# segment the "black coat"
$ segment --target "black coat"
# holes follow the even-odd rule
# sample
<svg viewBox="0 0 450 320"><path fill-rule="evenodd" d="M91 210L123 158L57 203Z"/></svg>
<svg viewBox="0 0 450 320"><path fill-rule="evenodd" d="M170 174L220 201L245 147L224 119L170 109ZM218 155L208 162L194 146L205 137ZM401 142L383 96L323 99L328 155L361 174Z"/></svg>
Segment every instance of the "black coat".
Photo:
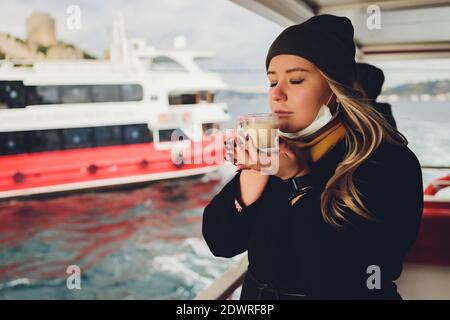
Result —
<svg viewBox="0 0 450 320"><path fill-rule="evenodd" d="M234 200L240 193L239 172L224 187L205 208L203 218L203 235L214 256L229 257L248 251L249 269L242 288L241 299L288 298L284 293L298 293L310 298L399 298L394 280L398 278L402 269L402 261L417 237L423 208L423 189L420 162L409 148L383 143L368 160L357 169L353 176L355 184L362 193L365 205L380 222L375 222L353 216L351 223L341 231L326 223L321 214L320 197L326 182L333 174L337 165L343 158L346 146L342 140L313 167L316 184L314 191L305 195L292 207L288 201L282 180L272 175L261 197L241 212L236 211ZM368 278L374 273L372 265L379 266L382 288L369 290L367 284ZM259 284L265 284L266 290L262 288Z"/></svg>

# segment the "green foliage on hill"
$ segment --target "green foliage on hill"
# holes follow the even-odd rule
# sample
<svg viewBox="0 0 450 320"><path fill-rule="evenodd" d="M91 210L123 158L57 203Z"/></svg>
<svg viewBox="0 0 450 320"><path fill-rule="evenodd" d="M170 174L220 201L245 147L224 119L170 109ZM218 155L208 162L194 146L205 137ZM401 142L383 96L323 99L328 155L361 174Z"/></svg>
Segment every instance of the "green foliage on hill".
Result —
<svg viewBox="0 0 450 320"><path fill-rule="evenodd" d="M46 55L49 48L49 46L38 45L37 50L39 52L44 53L42 54Z"/></svg>
<svg viewBox="0 0 450 320"><path fill-rule="evenodd" d="M450 93L450 80L438 80L434 81L415 83L410 83L397 86L383 91L384 95L396 94L400 96L418 95L423 94L428 94L432 96L442 94Z"/></svg>

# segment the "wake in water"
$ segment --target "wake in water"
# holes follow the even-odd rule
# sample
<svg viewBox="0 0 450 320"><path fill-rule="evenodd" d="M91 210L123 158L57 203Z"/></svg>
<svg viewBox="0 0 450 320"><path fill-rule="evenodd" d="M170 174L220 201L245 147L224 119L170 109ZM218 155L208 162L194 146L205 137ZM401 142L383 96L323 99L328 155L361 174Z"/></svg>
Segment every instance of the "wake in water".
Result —
<svg viewBox="0 0 450 320"><path fill-rule="evenodd" d="M212 179L207 177L171 180L153 183L147 187L129 191L100 192L71 195L44 200L12 201L0 204L0 249L0 299L131 299L190 299L228 268L232 261L214 258L201 237L201 216L204 207L226 181L227 174ZM81 290L68 290L66 286L66 268L74 264L81 268Z"/></svg>

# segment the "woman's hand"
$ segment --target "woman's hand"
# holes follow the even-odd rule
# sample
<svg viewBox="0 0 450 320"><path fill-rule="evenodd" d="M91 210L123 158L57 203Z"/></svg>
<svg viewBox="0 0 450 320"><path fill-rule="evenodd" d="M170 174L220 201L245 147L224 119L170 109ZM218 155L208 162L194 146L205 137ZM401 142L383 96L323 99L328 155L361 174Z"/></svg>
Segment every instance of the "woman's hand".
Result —
<svg viewBox="0 0 450 320"><path fill-rule="evenodd" d="M244 205L248 206L257 200L261 195L265 188L267 184L269 179L269 175L262 175L259 171L253 170L248 166L238 165L238 169L245 169L240 174L240 197ZM232 137L226 140L225 141L226 152L227 152L225 159L233 163L237 164L237 156L238 138L235 136L236 132L233 132Z"/></svg>
<svg viewBox="0 0 450 320"><path fill-rule="evenodd" d="M290 144L289 140L281 136L279 138L279 172L275 175L284 180L294 177L301 176L308 174L310 171L306 155L298 150L294 145Z"/></svg>
<svg viewBox="0 0 450 320"><path fill-rule="evenodd" d="M300 176L309 173L309 167L307 163L306 157L290 145L289 141L283 137L279 137L279 143L276 144L275 151L259 151L256 147L251 136L244 137L249 149L245 150L243 138L236 133L226 142L227 155L226 159L235 164L238 168L243 170L250 169L259 171L263 174L272 174L284 180L296 176Z"/></svg>

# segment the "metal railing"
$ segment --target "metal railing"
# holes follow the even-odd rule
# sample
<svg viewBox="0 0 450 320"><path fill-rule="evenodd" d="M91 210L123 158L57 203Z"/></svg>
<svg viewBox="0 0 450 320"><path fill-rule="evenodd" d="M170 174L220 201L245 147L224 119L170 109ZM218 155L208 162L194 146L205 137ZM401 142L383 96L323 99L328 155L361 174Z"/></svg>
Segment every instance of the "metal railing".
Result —
<svg viewBox="0 0 450 320"><path fill-rule="evenodd" d="M220 277L214 281L211 285L199 293L195 298L195 300L222 300L229 299L237 288L241 286L244 280L248 267L248 258L246 253L243 258L235 265L234 265L229 269Z"/></svg>
<svg viewBox="0 0 450 320"><path fill-rule="evenodd" d="M444 166L428 165L421 165L421 168L424 169L433 169L442 170L446 170L450 169L450 166Z"/></svg>

